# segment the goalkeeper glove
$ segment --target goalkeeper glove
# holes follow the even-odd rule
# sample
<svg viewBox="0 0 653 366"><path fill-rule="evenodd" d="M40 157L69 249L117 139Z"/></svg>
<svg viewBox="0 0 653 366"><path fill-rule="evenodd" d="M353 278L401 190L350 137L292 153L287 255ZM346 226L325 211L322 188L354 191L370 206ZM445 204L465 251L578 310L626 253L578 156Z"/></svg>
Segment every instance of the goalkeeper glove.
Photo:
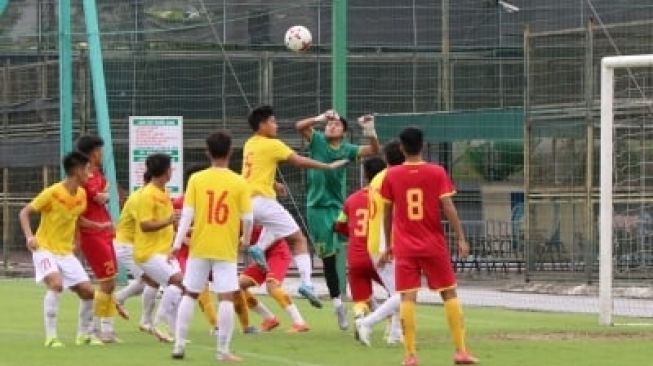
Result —
<svg viewBox="0 0 653 366"><path fill-rule="evenodd" d="M377 134L375 128L374 120L374 116L372 115L366 115L358 118L358 122L361 127L363 130L363 136L366 137L373 138L377 139Z"/></svg>

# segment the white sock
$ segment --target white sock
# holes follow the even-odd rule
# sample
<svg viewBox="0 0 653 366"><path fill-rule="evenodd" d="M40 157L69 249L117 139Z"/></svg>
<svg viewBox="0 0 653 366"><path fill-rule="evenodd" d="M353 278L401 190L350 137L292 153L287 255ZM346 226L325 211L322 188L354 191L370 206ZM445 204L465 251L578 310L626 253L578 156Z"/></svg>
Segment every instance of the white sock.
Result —
<svg viewBox="0 0 653 366"><path fill-rule="evenodd" d="M296 266L299 273L302 284L308 286L312 287L311 274L312 276L312 267L310 255L306 253L302 253L304 254L299 254L294 256L294 261Z"/></svg>
<svg viewBox="0 0 653 366"><path fill-rule="evenodd" d="M176 327L177 308L182 294L182 290L175 285L168 285L165 289L156 313L154 325L158 325L165 322L168 324L172 332Z"/></svg>
<svg viewBox="0 0 653 366"><path fill-rule="evenodd" d="M195 303L197 301L189 296L183 296L180 302L178 309L177 322L175 332L175 339L177 347L183 348L185 346L185 342L187 338L188 329L194 315Z"/></svg>
<svg viewBox="0 0 653 366"><path fill-rule="evenodd" d="M129 298L141 294L144 290L145 284L140 280L135 280L130 282L127 286L123 288L115 294L116 301L120 304L124 304L125 301Z"/></svg>
<svg viewBox="0 0 653 366"><path fill-rule="evenodd" d="M105 333L112 333L114 332L113 323L113 318L100 318L100 332Z"/></svg>
<svg viewBox="0 0 653 366"><path fill-rule="evenodd" d="M142 311L141 324L146 325L153 325L153 316L158 288L156 288L146 285L143 292L142 297Z"/></svg>
<svg viewBox="0 0 653 366"><path fill-rule="evenodd" d="M223 354L230 354L230 344L234 328L234 317L235 313L234 309L234 305L232 301L226 301L224 300L219 302L218 311L218 321L219 327L218 332L217 343L218 353Z"/></svg>
<svg viewBox="0 0 653 366"><path fill-rule="evenodd" d="M392 315L391 321L390 332L389 334L391 338L396 339L400 339L402 335L403 331L402 330L400 317L398 312L396 312L396 313Z"/></svg>
<svg viewBox="0 0 653 366"><path fill-rule="evenodd" d="M258 314L264 319L270 319L275 317L274 315L266 305L260 301L259 301L257 305L253 310Z"/></svg>
<svg viewBox="0 0 653 366"><path fill-rule="evenodd" d="M398 311L401 300L400 298L400 294L395 294L389 298L372 313L367 316L362 320L362 324L366 326L371 327L396 313Z"/></svg>
<svg viewBox="0 0 653 366"><path fill-rule="evenodd" d="M293 303L286 307L285 310L293 321L293 324L301 325L305 325L305 322L298 309L296 305Z"/></svg>
<svg viewBox="0 0 653 366"><path fill-rule="evenodd" d="M44 306L43 310L44 312L44 322L45 326L46 338L57 337L57 320L59 305L60 293L52 290L47 290L44 299Z"/></svg>
<svg viewBox="0 0 653 366"><path fill-rule="evenodd" d="M93 316L93 308L94 300L80 300L79 310L78 317L79 315L78 326L78 334L90 334L94 331Z"/></svg>
<svg viewBox="0 0 653 366"><path fill-rule="evenodd" d="M343 305L342 299L339 297L335 297L337 298L333 298L332 300L334 308L336 308L336 309Z"/></svg>

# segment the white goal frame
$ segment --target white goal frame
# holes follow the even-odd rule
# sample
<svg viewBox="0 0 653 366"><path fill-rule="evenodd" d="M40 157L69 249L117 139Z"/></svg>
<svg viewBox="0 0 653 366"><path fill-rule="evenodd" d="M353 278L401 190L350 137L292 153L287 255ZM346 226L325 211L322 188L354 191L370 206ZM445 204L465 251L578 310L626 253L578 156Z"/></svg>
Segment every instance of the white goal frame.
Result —
<svg viewBox="0 0 653 366"><path fill-rule="evenodd" d="M614 69L623 68L653 67L653 54L648 55L635 55L606 57L601 60L601 94L600 169L599 237L599 324L604 325L613 325L613 182L613 148L614 104Z"/></svg>

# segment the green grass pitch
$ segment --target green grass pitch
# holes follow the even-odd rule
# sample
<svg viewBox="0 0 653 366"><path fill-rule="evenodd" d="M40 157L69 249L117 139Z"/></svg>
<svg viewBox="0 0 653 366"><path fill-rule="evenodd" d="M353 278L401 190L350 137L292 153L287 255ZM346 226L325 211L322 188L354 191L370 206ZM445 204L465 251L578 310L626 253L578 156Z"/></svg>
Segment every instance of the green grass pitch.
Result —
<svg viewBox="0 0 653 366"><path fill-rule="evenodd" d="M518 365L539 366L566 365L581 366L646 365L653 363L653 327L621 327L608 329L599 327L595 316L528 312L469 307L465 310L469 346L485 365ZM63 297L59 319L59 336L66 345L64 349L47 349L43 347L42 310L43 287L28 280L0 280L0 292L2 299L0 311L0 366L58 366L213 365L218 363L213 359L215 344L201 313L197 309L190 335L192 342L187 348L187 358L183 361L170 360L171 346L156 342L152 336L141 333L137 330L140 302L138 298L131 299L128 306L132 314L132 321L116 320L117 331L125 343L100 347L78 347L73 344L77 322L77 300L72 293L66 292ZM241 365L285 366L289 365L310 366L345 365L365 366L378 365L399 365L402 358L402 348L385 346L382 340L382 325L376 329L373 348L365 348L354 342L351 331L343 332L337 329L330 307L320 310L312 309L303 300L298 300L301 310L313 330L306 334L286 334L287 319L269 299L264 299L280 317L283 326L273 332L254 336L235 335L232 349L246 360ZM422 365L451 365L452 348L441 307L423 306L418 309L418 351ZM258 317L252 313L252 319L258 323Z"/></svg>

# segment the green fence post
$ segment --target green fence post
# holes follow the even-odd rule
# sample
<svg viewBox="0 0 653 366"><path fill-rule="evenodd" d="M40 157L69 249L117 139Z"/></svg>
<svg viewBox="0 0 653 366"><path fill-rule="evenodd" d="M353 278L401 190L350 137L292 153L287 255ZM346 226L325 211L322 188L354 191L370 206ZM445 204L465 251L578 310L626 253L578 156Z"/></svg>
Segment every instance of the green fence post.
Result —
<svg viewBox="0 0 653 366"><path fill-rule="evenodd" d="M58 37L59 51L59 86L60 98L59 102L60 108L60 156L62 157L73 149L73 139L72 132L73 128L72 123L73 105L72 58L71 12L71 5L70 0L60 0L58 6L58 28L59 32ZM65 174L61 169L62 178Z"/></svg>

